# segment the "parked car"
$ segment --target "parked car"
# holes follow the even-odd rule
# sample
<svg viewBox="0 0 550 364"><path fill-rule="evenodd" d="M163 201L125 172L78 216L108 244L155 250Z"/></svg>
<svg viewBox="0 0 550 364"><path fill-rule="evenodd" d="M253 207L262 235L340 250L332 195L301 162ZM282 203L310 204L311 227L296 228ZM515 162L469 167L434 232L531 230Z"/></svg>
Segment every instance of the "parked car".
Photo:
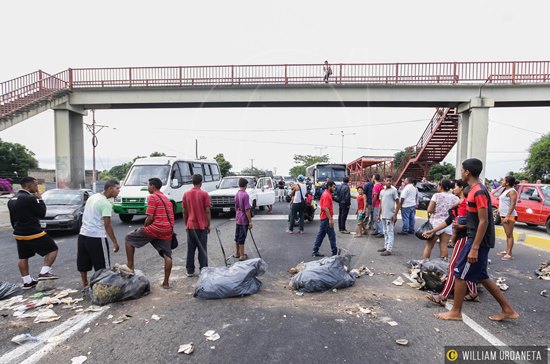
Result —
<svg viewBox="0 0 550 364"><path fill-rule="evenodd" d="M257 179L252 176L232 176L223 178L218 186L217 190L209 192L211 203L211 212L214 217L220 213L235 212L235 196L239 189L238 184L239 178L246 178L248 181L248 186L246 190L249 195L251 208L251 214L253 215L256 208L264 210L265 206L274 204L275 200L275 186L271 177L262 177Z"/></svg>
<svg viewBox="0 0 550 364"><path fill-rule="evenodd" d="M82 216L86 202L89 196L93 194L93 190L85 189L72 190L68 189L53 189L45 192L42 196L46 206L46 216L40 220L41 227L47 231L70 231L79 232L82 222Z"/></svg>
<svg viewBox="0 0 550 364"><path fill-rule="evenodd" d="M418 192L418 210L427 210L430 201L432 197L437 191L437 186L433 184L429 183L417 183L416 187Z"/></svg>
<svg viewBox="0 0 550 364"><path fill-rule="evenodd" d="M520 184L515 187L518 192L518 200L516 206L516 210L518 214L518 221L531 226L544 226L550 235L550 184ZM500 215L498 211L499 203L499 197L505 189L501 186L491 192L491 199L495 224L501 224Z"/></svg>

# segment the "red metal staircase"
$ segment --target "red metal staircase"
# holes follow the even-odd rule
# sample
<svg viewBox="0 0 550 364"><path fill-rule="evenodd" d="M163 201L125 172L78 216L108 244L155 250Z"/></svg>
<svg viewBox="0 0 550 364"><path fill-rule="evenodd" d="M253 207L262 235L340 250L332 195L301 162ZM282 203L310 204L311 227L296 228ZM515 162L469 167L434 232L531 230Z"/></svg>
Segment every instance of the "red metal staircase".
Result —
<svg viewBox="0 0 550 364"><path fill-rule="evenodd" d="M394 176L394 184L398 184L401 179L407 177L411 177L419 179L428 175L430 169L433 165L441 162L457 142L458 132L458 115L455 108L438 108L424 132L415 146L406 148L404 157Z"/></svg>

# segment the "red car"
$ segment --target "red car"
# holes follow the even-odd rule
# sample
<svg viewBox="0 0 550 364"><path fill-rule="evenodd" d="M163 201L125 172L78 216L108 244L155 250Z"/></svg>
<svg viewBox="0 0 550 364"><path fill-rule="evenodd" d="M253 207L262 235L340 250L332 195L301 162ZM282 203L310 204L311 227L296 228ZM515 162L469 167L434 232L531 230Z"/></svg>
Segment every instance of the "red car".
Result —
<svg viewBox="0 0 550 364"><path fill-rule="evenodd" d="M550 184L520 184L515 187L518 192L518 200L516 206L516 210L518 214L518 221L533 226L545 226L548 233L550 234ZM499 196L503 191L503 187L501 186L491 192L491 198L494 214L495 224L500 224L501 220L497 210L499 205Z"/></svg>

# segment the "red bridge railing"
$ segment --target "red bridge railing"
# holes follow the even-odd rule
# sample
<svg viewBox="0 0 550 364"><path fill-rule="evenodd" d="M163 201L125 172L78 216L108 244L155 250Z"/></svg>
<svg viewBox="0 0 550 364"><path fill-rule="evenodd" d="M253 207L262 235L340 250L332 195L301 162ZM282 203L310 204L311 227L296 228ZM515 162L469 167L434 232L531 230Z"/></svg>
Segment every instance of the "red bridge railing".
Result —
<svg viewBox="0 0 550 364"><path fill-rule="evenodd" d="M323 84L324 64L274 64L268 65L177 66L167 67L76 68L66 70L54 75L50 75L42 71L37 71L0 84L0 117L4 116L59 92L82 88L90 88L212 86L265 85L306 85ZM389 84L393 85L408 84L502 84L550 83L550 61L514 61L512 62L465 62L411 63L331 64L332 72L328 84Z"/></svg>

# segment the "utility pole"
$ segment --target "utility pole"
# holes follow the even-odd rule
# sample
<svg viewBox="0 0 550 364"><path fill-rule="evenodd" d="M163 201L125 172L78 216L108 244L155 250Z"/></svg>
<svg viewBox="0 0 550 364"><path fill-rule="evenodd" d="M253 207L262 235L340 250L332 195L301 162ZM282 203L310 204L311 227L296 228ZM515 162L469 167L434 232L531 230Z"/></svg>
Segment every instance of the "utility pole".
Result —
<svg viewBox="0 0 550 364"><path fill-rule="evenodd" d="M198 159L198 139L195 139L195 147L196 159Z"/></svg>
<svg viewBox="0 0 550 364"><path fill-rule="evenodd" d="M92 110L92 124L88 124L84 123L87 129L92 135L92 148L93 146L92 153L93 166L92 175L92 189L95 194L97 190L96 184L97 184L96 161L96 148L98 144L98 140L97 135L103 128L107 128L107 125L100 125L96 124L95 115L95 110Z"/></svg>
<svg viewBox="0 0 550 364"><path fill-rule="evenodd" d="M344 163L344 137L347 135L356 135L356 133L345 133L342 131L341 130L340 134L330 133L330 135L336 136L340 135L342 139L341 146L341 162Z"/></svg>
<svg viewBox="0 0 550 364"><path fill-rule="evenodd" d="M253 163L254 161L254 159L252 158L250 158L251 164L251 169L255 168L254 167Z"/></svg>

